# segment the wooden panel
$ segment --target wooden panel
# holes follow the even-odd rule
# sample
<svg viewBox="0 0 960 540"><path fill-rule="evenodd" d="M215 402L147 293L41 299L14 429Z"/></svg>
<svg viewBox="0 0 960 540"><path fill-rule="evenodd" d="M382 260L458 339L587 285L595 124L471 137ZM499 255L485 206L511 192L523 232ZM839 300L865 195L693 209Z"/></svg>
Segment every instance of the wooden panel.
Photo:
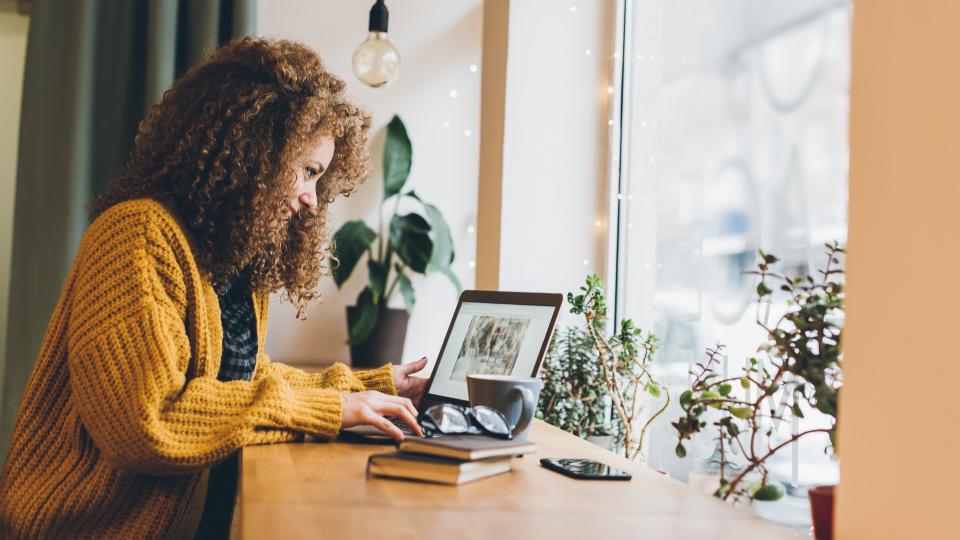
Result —
<svg viewBox="0 0 960 540"><path fill-rule="evenodd" d="M243 449L237 514L239 538L313 538L320 534L328 538L450 538L495 538L577 537L622 538L642 536L691 538L722 529L725 536L742 540L790 538L794 535L742 509L736 509L537 420L532 437L539 445L539 453L515 459L513 472L457 487L377 478L365 479L365 467L368 454L391 450L391 446L314 442L251 447ZM593 458L630 471L635 477L629 482L582 481L565 477L538 466L540 457L572 457Z"/></svg>

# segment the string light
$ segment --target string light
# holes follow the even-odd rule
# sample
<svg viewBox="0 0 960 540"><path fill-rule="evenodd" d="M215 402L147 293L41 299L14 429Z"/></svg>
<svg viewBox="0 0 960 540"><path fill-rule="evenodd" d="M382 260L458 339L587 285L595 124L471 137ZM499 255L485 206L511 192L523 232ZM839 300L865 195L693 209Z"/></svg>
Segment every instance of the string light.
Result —
<svg viewBox="0 0 960 540"><path fill-rule="evenodd" d="M613 94L615 90L613 86L608 86L607 88L607 92L610 96L611 95Z"/></svg>
<svg viewBox="0 0 960 540"><path fill-rule="evenodd" d="M577 11L577 7L575 5L571 5L570 7L570 11L572 12L576 12Z"/></svg>
<svg viewBox="0 0 960 540"><path fill-rule="evenodd" d="M614 121L613 119L609 119L608 122L608 126L612 126L614 125Z"/></svg>
<svg viewBox="0 0 960 540"><path fill-rule="evenodd" d="M457 98L458 96L458 92L455 90L451 90L449 93L450 98Z"/></svg>
<svg viewBox="0 0 960 540"><path fill-rule="evenodd" d="M602 227L602 221L598 220L595 223L596 227Z"/></svg>
<svg viewBox="0 0 960 540"><path fill-rule="evenodd" d="M623 200L624 196L623 193L618 193L617 197L619 201L620 200Z"/></svg>
<svg viewBox="0 0 960 540"><path fill-rule="evenodd" d="M475 269L476 265L475 261L470 261L468 264L469 268L473 269L474 267Z"/></svg>
<svg viewBox="0 0 960 540"><path fill-rule="evenodd" d="M592 51L590 49L586 49L585 51L585 55L587 56L591 56L592 55Z"/></svg>
<svg viewBox="0 0 960 540"><path fill-rule="evenodd" d="M476 73L478 70L478 66L475 64L473 64L469 66L469 71L473 73Z"/></svg>
<svg viewBox="0 0 960 540"><path fill-rule="evenodd" d="M443 123L443 127L445 128L449 128L451 127L451 123L448 121L444 121Z"/></svg>
<svg viewBox="0 0 960 540"><path fill-rule="evenodd" d="M472 131L470 129L466 129L465 131L464 129L464 135L465 137L469 137L472 135Z"/></svg>
<svg viewBox="0 0 960 540"><path fill-rule="evenodd" d="M584 267L589 265L589 260L585 259L583 262Z"/></svg>
<svg viewBox="0 0 960 540"><path fill-rule="evenodd" d="M475 227L472 225L471 225L467 227L467 232L468 234L472 234L475 233Z"/></svg>

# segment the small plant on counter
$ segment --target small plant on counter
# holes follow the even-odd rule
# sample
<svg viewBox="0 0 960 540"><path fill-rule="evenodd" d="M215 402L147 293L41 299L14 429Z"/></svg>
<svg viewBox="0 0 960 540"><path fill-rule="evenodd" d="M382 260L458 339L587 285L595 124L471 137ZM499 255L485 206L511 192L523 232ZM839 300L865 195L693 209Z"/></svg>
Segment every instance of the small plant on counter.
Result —
<svg viewBox="0 0 960 540"><path fill-rule="evenodd" d="M595 373L599 383L610 397L611 406L618 420L611 433L616 436L618 445L624 456L632 460L642 455L645 434L652 422L666 410L670 401L669 391L656 381L650 370L653 355L656 349L657 338L654 334L642 332L629 318L620 321L619 330L607 336L607 306L603 284L598 276L591 275L586 278L586 285L580 288L580 294L568 293L567 299L571 313L584 316L586 323L586 336L594 351L590 356L594 360L596 369L582 369L571 372L581 377ZM638 428L647 395L656 398L664 397L664 403ZM573 382L570 387L586 390L588 398L595 393L597 387L583 380ZM595 418L597 409L593 407L588 417Z"/></svg>
<svg viewBox="0 0 960 540"><path fill-rule="evenodd" d="M722 415L713 424L717 431L720 471L719 486L714 495L726 501L756 500L767 501L780 499L784 493L782 486L770 480L766 462L774 454L800 439L816 433L829 434L831 443L835 444L837 397L842 384L840 343L844 298L842 259L845 250L836 242L826 245L826 264L816 280L813 276L786 277L771 271L770 266L778 262L778 257L760 251L757 269L749 273L760 276L757 291L758 301L769 300L775 281L787 296L787 310L773 327L756 318L768 338L757 349L766 359L749 358L741 376L724 378L718 371L721 364L722 344L707 350L707 361L693 366L691 387L680 395L679 402L684 414L673 425L678 434L677 456L686 457L685 441L708 426L703 417L710 409L718 409ZM809 429L775 441L774 436L781 423L803 417L801 402L833 418L830 428Z"/></svg>
<svg viewBox="0 0 960 540"><path fill-rule="evenodd" d="M596 360L596 350L589 333L579 326L571 326L556 332L552 340L540 375L544 382L537 417L572 434L585 438L593 436L616 436L616 424L609 422L609 395L603 380L600 366Z"/></svg>

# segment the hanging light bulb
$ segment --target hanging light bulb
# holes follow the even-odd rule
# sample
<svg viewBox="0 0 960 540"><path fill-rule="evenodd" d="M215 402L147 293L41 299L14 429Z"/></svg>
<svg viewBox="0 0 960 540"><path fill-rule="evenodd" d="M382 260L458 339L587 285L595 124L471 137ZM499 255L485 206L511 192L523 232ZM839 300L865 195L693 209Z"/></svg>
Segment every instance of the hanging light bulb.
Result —
<svg viewBox="0 0 960 540"><path fill-rule="evenodd" d="M352 57L352 64L353 70L358 79L370 86L375 88L384 86L391 83L398 77L400 68L400 55L394 46L387 38L387 30L389 13L383 0L377 0L370 10L369 23L369 34L366 40L358 46Z"/></svg>

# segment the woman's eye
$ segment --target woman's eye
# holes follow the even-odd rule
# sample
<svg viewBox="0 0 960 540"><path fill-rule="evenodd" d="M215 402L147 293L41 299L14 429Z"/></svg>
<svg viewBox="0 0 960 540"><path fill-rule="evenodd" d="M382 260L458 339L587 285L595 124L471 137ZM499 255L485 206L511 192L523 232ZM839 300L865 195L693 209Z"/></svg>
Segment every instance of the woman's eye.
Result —
<svg viewBox="0 0 960 540"><path fill-rule="evenodd" d="M311 167L307 167L305 170L307 171L309 177L319 176L319 171L316 169Z"/></svg>

